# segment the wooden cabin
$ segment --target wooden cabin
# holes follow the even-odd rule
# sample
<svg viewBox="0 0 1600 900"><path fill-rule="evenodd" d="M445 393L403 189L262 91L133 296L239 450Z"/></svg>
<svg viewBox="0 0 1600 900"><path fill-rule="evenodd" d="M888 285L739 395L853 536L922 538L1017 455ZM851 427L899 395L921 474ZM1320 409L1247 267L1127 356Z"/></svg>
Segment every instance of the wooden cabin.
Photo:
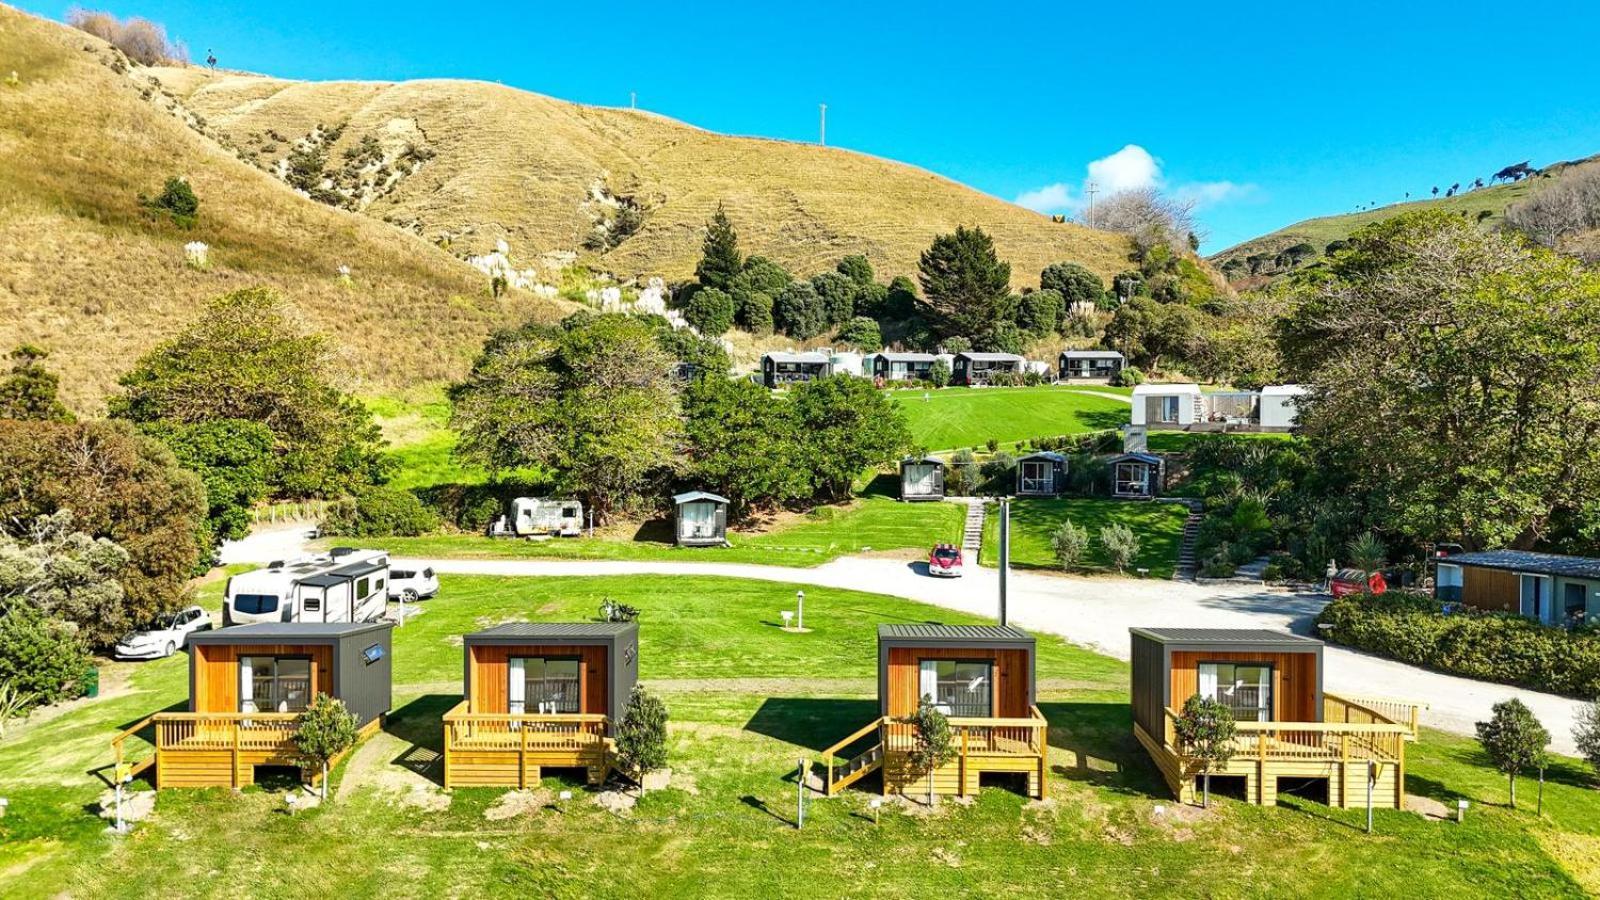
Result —
<svg viewBox="0 0 1600 900"><path fill-rule="evenodd" d="M615 763L614 726L623 716L638 673L638 624L629 623L509 623L464 636L464 700L444 716L444 786L506 786L523 788L539 783L544 768L585 770L589 784L603 783Z"/></svg>
<svg viewBox="0 0 1600 900"><path fill-rule="evenodd" d="M762 356L762 374L764 386L773 389L826 376L832 373L829 356L819 352L772 352Z"/></svg>
<svg viewBox="0 0 1600 900"><path fill-rule="evenodd" d="M1499 550L1458 554L1437 560L1434 595L1442 602L1458 602L1475 609L1519 614L1553 626L1573 626L1600 621L1600 559L1512 550Z"/></svg>
<svg viewBox="0 0 1600 900"><path fill-rule="evenodd" d="M1350 698L1327 693L1323 687L1323 642L1268 630L1233 629L1135 628L1131 629L1132 699L1136 738L1148 750L1175 797L1184 802L1196 801L1201 767L1176 740L1175 722L1185 702L1196 693L1219 701L1231 709L1237 725L1233 757L1211 773L1214 791L1226 779L1241 780L1248 803L1273 805L1280 790L1325 787L1328 804L1339 808L1365 805L1368 773L1375 773L1374 805L1401 809L1405 792L1405 745L1417 736L1418 705L1400 701Z"/></svg>
<svg viewBox="0 0 1600 900"><path fill-rule="evenodd" d="M943 461L933 457L903 459L900 464L900 498L906 502L943 500L945 496L945 483L946 465Z"/></svg>
<svg viewBox="0 0 1600 900"><path fill-rule="evenodd" d="M1012 777L1028 796L1041 799L1046 792L1047 724L1035 701L1035 641L1027 632L1004 626L954 626L922 624L878 626L880 716L823 753L827 793L834 794L876 770L882 772L882 792L926 796L931 778L934 794L966 796L976 792L987 777ZM905 721L925 698L949 718L956 758L931 773L912 772L907 756L914 742L914 728ZM833 764L842 752L859 744L865 748L844 762Z"/></svg>
<svg viewBox="0 0 1600 900"><path fill-rule="evenodd" d="M1108 350L1067 350L1061 352L1058 359L1058 378L1063 381L1084 381L1109 382L1118 377L1125 365L1125 358L1120 352Z"/></svg>
<svg viewBox="0 0 1600 900"><path fill-rule="evenodd" d="M952 383L957 385L974 386L988 385L994 381L996 376L1019 377L1025 374L1027 361L1023 356L1007 353L964 352L955 354L952 371Z"/></svg>
<svg viewBox="0 0 1600 900"><path fill-rule="evenodd" d="M1067 490L1067 458L1060 453L1041 451L1022 456L1016 460L1016 495L1020 497L1058 497Z"/></svg>
<svg viewBox="0 0 1600 900"><path fill-rule="evenodd" d="M693 491L673 496L675 515L675 542L681 546L720 546L726 543L727 519L729 500L724 497L704 491Z"/></svg>
<svg viewBox="0 0 1600 900"><path fill-rule="evenodd" d="M1109 458L1107 462L1112 476L1112 497L1125 499L1151 499L1159 495L1164 487L1164 460L1159 456L1146 452L1128 452Z"/></svg>
<svg viewBox="0 0 1600 900"><path fill-rule="evenodd" d="M908 381L917 382L931 380L932 367L937 358L934 354L884 351L874 354L871 358L871 376L883 382L897 382Z"/></svg>
<svg viewBox="0 0 1600 900"><path fill-rule="evenodd" d="M319 693L338 698L355 715L362 738L375 732L392 707L391 622L339 623L287 622L244 625L190 634L187 641L190 666L188 712L156 714L124 732L112 744L120 768L123 740L153 724L155 731L155 755L131 767L130 776L154 765L158 787L241 787L255 781L257 766L298 766L292 741L297 717ZM320 778L320 771L303 773L308 779Z"/></svg>

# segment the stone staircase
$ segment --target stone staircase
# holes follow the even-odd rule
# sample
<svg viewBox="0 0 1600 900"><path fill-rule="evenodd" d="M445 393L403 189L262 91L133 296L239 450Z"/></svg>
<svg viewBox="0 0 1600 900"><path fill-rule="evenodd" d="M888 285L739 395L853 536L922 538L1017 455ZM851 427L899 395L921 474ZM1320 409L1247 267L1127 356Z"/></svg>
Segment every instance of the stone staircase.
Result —
<svg viewBox="0 0 1600 900"><path fill-rule="evenodd" d="M1195 549L1198 537L1198 532L1203 516L1203 506L1198 499L1184 502L1189 511L1184 526L1177 564L1174 574L1174 580L1191 581L1197 577L1198 565Z"/></svg>
<svg viewBox="0 0 1600 900"><path fill-rule="evenodd" d="M963 531L962 548L964 559L975 566L980 552L986 513L986 505L982 498L969 498L968 509Z"/></svg>

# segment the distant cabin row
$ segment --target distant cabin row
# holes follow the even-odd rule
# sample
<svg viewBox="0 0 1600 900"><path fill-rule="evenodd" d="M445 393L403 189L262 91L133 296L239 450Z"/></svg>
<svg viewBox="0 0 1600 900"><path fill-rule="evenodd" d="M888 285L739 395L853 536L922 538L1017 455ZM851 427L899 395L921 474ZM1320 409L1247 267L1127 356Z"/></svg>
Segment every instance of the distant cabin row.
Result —
<svg viewBox="0 0 1600 900"><path fill-rule="evenodd" d="M945 354L906 352L884 352L862 355L850 352L823 351L771 352L762 357L762 382L771 389L835 374L872 378L885 383L902 382L912 383L930 380L935 361L943 360L950 371L952 385L980 386L992 383L996 376L1021 376L1033 374L1065 381L1090 381L1107 382L1118 376L1125 364L1123 355L1115 351L1099 350L1075 350L1062 352L1054 369L1045 361L1031 361L1017 354L972 352Z"/></svg>
<svg viewBox="0 0 1600 900"><path fill-rule="evenodd" d="M1135 451L1113 456L1106 460L1112 475L1112 496L1121 499L1151 499L1160 495L1165 487L1166 470L1163 458L1155 454ZM1049 451L1038 451L1016 459L1015 494L1019 497L1048 498L1059 497L1067 492L1069 460L1064 454ZM948 463L930 456L903 459L900 464L900 498L908 502L944 500Z"/></svg>

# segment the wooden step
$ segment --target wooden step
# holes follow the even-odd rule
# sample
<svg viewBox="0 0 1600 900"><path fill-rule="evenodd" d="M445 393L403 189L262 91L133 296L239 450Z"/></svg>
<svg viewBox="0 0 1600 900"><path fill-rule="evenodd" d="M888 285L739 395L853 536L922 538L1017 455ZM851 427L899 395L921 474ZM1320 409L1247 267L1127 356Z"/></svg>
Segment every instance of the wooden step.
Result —
<svg viewBox="0 0 1600 900"><path fill-rule="evenodd" d="M844 764L833 768L830 793L834 793L854 783L882 766L884 754L882 745L878 744L869 748Z"/></svg>

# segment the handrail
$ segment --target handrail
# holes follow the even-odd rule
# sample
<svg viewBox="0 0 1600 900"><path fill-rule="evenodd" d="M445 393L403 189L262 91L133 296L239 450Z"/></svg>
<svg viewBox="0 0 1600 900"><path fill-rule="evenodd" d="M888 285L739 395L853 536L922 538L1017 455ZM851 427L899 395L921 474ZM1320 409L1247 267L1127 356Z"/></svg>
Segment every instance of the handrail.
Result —
<svg viewBox="0 0 1600 900"><path fill-rule="evenodd" d="M1362 706L1370 708L1376 705L1410 706L1428 710L1432 706L1426 702L1383 697L1354 696L1338 693L1324 692L1324 697L1336 699L1353 705Z"/></svg>
<svg viewBox="0 0 1600 900"><path fill-rule="evenodd" d="M299 718L300 713L262 711L264 712L195 712L157 713L149 718L156 722L217 720L226 721L235 721L244 720L274 722L281 721L293 721Z"/></svg>
<svg viewBox="0 0 1600 900"><path fill-rule="evenodd" d="M607 722L608 716L604 714L529 713L525 714L497 713L459 713L453 710L442 717L448 722L494 723L496 722L519 723L595 724Z"/></svg>
<svg viewBox="0 0 1600 900"><path fill-rule="evenodd" d="M1379 723L1347 723L1256 721L1236 721L1234 731L1249 733L1282 732L1316 732L1336 734L1386 734L1397 733L1410 734L1410 729L1406 726L1391 722Z"/></svg>
<svg viewBox="0 0 1600 900"><path fill-rule="evenodd" d="M839 751L863 737L870 732L889 722L891 717L887 716L881 716L874 719L854 733L823 751L821 755L822 759L829 760L836 756Z"/></svg>

